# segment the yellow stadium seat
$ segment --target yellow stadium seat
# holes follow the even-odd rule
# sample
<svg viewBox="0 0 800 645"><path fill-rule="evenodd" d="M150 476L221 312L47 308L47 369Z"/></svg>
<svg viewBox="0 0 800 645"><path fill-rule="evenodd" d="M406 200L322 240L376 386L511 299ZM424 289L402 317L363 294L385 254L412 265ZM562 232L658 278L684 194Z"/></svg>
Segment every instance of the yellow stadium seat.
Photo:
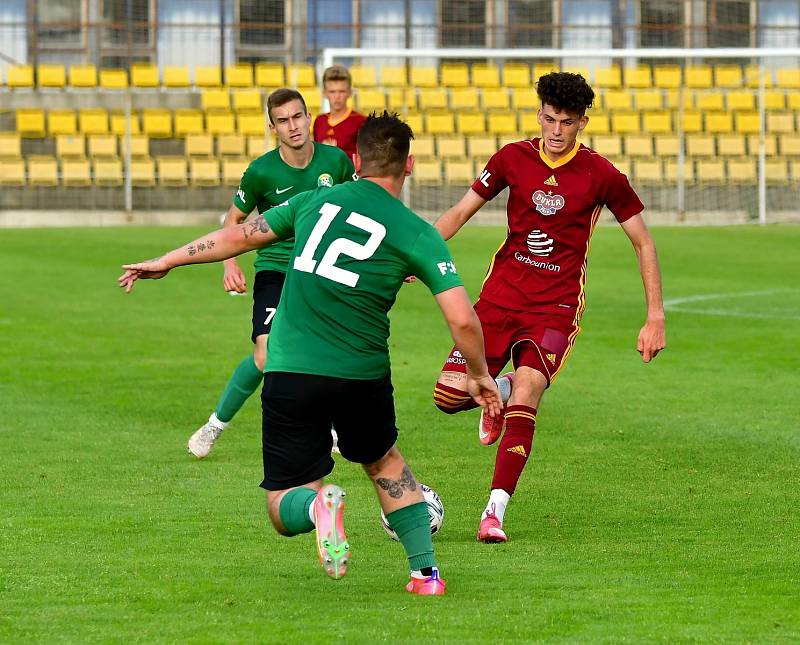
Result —
<svg viewBox="0 0 800 645"><path fill-rule="evenodd" d="M220 175L219 160L215 158L192 158L189 162L190 166L191 182L194 185L207 186L216 186L220 184Z"/></svg>
<svg viewBox="0 0 800 645"><path fill-rule="evenodd" d="M678 136L662 134L654 136L654 141L655 155L661 158L668 157L677 157L679 154L681 144Z"/></svg>
<svg viewBox="0 0 800 645"><path fill-rule="evenodd" d="M423 122L423 117L422 113L416 112L408 112L403 115L403 119L412 130L412 132L416 134L420 134L424 131Z"/></svg>
<svg viewBox="0 0 800 645"><path fill-rule="evenodd" d="M618 110L629 111L633 109L633 94L627 90L615 90L606 90L603 96L603 101L604 109L608 111L613 111Z"/></svg>
<svg viewBox="0 0 800 645"><path fill-rule="evenodd" d="M214 153L213 138L210 134L190 134L186 136L185 145L185 154L188 156L212 156Z"/></svg>
<svg viewBox="0 0 800 645"><path fill-rule="evenodd" d="M789 182L787 163L785 159L775 158L767 158L765 161L765 173L767 183L774 184L785 184Z"/></svg>
<svg viewBox="0 0 800 645"><path fill-rule="evenodd" d="M227 134L232 134L236 132L234 114L228 111L210 111L206 113L206 131L210 134L216 135Z"/></svg>
<svg viewBox="0 0 800 645"><path fill-rule="evenodd" d="M159 71L157 66L142 64L133 64L130 71L131 77L131 86L139 88L157 88L159 85Z"/></svg>
<svg viewBox="0 0 800 645"><path fill-rule="evenodd" d="M773 135L765 135L764 138L765 156L777 156L777 136ZM761 138L760 134L748 134L747 136L749 155L755 155L759 154L759 149Z"/></svg>
<svg viewBox="0 0 800 645"><path fill-rule="evenodd" d="M673 89L665 91L665 103L667 108L678 110L682 101L683 109L688 110L694 110L696 106L696 92L682 89Z"/></svg>
<svg viewBox="0 0 800 645"><path fill-rule="evenodd" d="M117 158L99 158L93 160L93 165L94 181L97 186L121 186L123 183L123 178L122 161Z"/></svg>
<svg viewBox="0 0 800 645"><path fill-rule="evenodd" d="M786 95L783 91L777 90L767 90L765 93L765 107L767 111L783 111L786 107ZM800 109L800 100L798 100L798 106L793 106L789 105L790 109ZM799 97L800 97L800 94L792 94Z"/></svg>
<svg viewBox="0 0 800 645"><path fill-rule="evenodd" d="M245 157L240 158L222 158L222 183L227 186L238 186L250 160Z"/></svg>
<svg viewBox="0 0 800 645"><path fill-rule="evenodd" d="M459 160L453 159L448 159L444 161L444 168L445 182L449 185L454 185L469 186L474 182L475 178L473 163L472 159L463 159Z"/></svg>
<svg viewBox="0 0 800 645"><path fill-rule="evenodd" d="M617 66L613 66L609 68L596 68L594 76L594 86L600 88L618 88L622 86L622 80L620 68Z"/></svg>
<svg viewBox="0 0 800 645"><path fill-rule="evenodd" d="M0 132L0 158L19 158L22 156L21 137L18 133L4 132Z"/></svg>
<svg viewBox="0 0 800 645"><path fill-rule="evenodd" d="M642 118L642 131L652 134L665 134L673 132L673 124L672 113L668 111L658 111L654 112L644 112Z"/></svg>
<svg viewBox="0 0 800 645"><path fill-rule="evenodd" d="M254 135L247 136L247 156L252 159L254 159L261 156L274 147L272 137L262 133L260 136Z"/></svg>
<svg viewBox="0 0 800 645"><path fill-rule="evenodd" d="M411 88L391 88L386 91L387 103L390 110L394 110L400 112L401 114L410 110L412 111L416 110L416 91Z"/></svg>
<svg viewBox="0 0 800 645"><path fill-rule="evenodd" d="M47 156L34 156L28 158L28 176L30 185L47 186L58 186L58 168L56 158Z"/></svg>
<svg viewBox="0 0 800 645"><path fill-rule="evenodd" d="M711 65L695 65L686 67L685 74L685 81L686 87L694 89L709 89L713 87L712 70Z"/></svg>
<svg viewBox="0 0 800 645"><path fill-rule="evenodd" d="M753 92L749 90L729 90L725 95L728 111L753 111L756 109L755 96Z"/></svg>
<svg viewBox="0 0 800 645"><path fill-rule="evenodd" d="M433 136L427 135L418 135L411 142L411 153L415 155L415 157L424 158L435 157L435 141Z"/></svg>
<svg viewBox="0 0 800 645"><path fill-rule="evenodd" d="M472 85L479 88L495 88L500 86L500 74L499 69L496 65L490 64L475 64L472 68Z"/></svg>
<svg viewBox="0 0 800 645"><path fill-rule="evenodd" d="M421 111L433 109L448 109L448 92L443 88L421 88L418 94L418 106Z"/></svg>
<svg viewBox="0 0 800 645"><path fill-rule="evenodd" d="M463 88L470 86L469 77L469 71L467 65L463 63L443 63L440 68L441 74L441 85L450 88Z"/></svg>
<svg viewBox="0 0 800 645"><path fill-rule="evenodd" d="M680 123L684 133L690 134L695 133L703 132L703 122L702 115L699 111L691 110L685 110L680 119Z"/></svg>
<svg viewBox="0 0 800 645"><path fill-rule="evenodd" d="M742 69L739 65L719 64L714 67L714 87L732 89L741 88L743 83Z"/></svg>
<svg viewBox="0 0 800 645"><path fill-rule="evenodd" d="M682 86L682 75L681 68L677 65L656 65L653 70L654 86L661 89L676 89Z"/></svg>
<svg viewBox="0 0 800 645"><path fill-rule="evenodd" d="M90 164L88 159L63 159L61 163L61 168L62 182L64 186L88 186L92 184Z"/></svg>
<svg viewBox="0 0 800 645"><path fill-rule="evenodd" d="M356 97L356 103L359 111L365 114L374 111L380 112L387 108L386 100L386 96L383 90L379 89L360 89Z"/></svg>
<svg viewBox="0 0 800 645"><path fill-rule="evenodd" d="M39 88L56 88L61 89L65 87L66 83L66 75L63 65L49 64L42 64L37 66L37 80Z"/></svg>
<svg viewBox="0 0 800 645"><path fill-rule="evenodd" d="M790 89L795 90L800 89L800 68L796 67L792 68L787 68L777 69L775 73L776 87L784 89Z"/></svg>
<svg viewBox="0 0 800 645"><path fill-rule="evenodd" d="M90 158L105 157L117 157L117 137L108 133L103 135L90 135L88 138L88 149Z"/></svg>
<svg viewBox="0 0 800 645"><path fill-rule="evenodd" d="M102 89L117 90L126 89L128 86L128 79L126 71L121 69L101 69L99 73L99 84Z"/></svg>
<svg viewBox="0 0 800 645"><path fill-rule="evenodd" d="M621 158L609 159L618 171L627 177L631 176L631 162L628 158L620 157Z"/></svg>
<svg viewBox="0 0 800 645"><path fill-rule="evenodd" d="M538 121L538 116L536 111L522 111L518 113L519 130L521 134L527 137L531 137L535 134L539 134L541 126Z"/></svg>
<svg viewBox="0 0 800 645"><path fill-rule="evenodd" d="M219 65L196 66L194 69L194 85L198 88L217 88L222 86L222 76L221 69Z"/></svg>
<svg viewBox="0 0 800 645"><path fill-rule="evenodd" d="M230 95L229 91L226 87L225 89L206 89L202 91L201 98L201 108L204 110L230 110Z"/></svg>
<svg viewBox="0 0 800 645"><path fill-rule="evenodd" d="M148 157L138 157L132 159L130 166L131 183L135 186L155 186L155 164L152 158Z"/></svg>
<svg viewBox="0 0 800 645"><path fill-rule="evenodd" d="M415 163L412 173L412 178L416 184L427 184L438 185L442 183L442 164L440 160L435 159L429 160L421 160Z"/></svg>
<svg viewBox="0 0 800 645"><path fill-rule="evenodd" d="M233 89L233 107L235 111L256 111L261 112L263 109L261 93L258 89Z"/></svg>
<svg viewBox="0 0 800 645"><path fill-rule="evenodd" d="M519 134L507 134L498 136L498 150L512 143L516 143L525 140L524 137Z"/></svg>
<svg viewBox="0 0 800 645"><path fill-rule="evenodd" d="M244 136L257 136L264 137L267 127L265 113L260 112L240 112L237 116L237 123L238 133Z"/></svg>
<svg viewBox="0 0 800 645"><path fill-rule="evenodd" d="M228 156L242 157L245 153L245 137L240 134L225 134L227 135L222 135L217 138L217 153L219 157Z"/></svg>
<svg viewBox="0 0 800 645"><path fill-rule="evenodd" d="M156 160L159 184L163 186L186 186L188 183L188 172L187 161L184 157L166 156L160 156Z"/></svg>
<svg viewBox="0 0 800 645"><path fill-rule="evenodd" d="M795 126L795 115L791 112L775 112L766 114L766 125L767 131L771 133L782 134L794 133L798 130Z"/></svg>
<svg viewBox="0 0 800 645"><path fill-rule="evenodd" d="M363 88L374 88L377 84L376 70L374 66L368 65L370 66L352 66L349 70L354 88L360 89Z"/></svg>
<svg viewBox="0 0 800 645"><path fill-rule="evenodd" d="M504 112L493 112L488 114L487 119L487 126L490 133L497 135L503 135L518 134L518 129L516 115L512 113Z"/></svg>
<svg viewBox="0 0 800 645"><path fill-rule="evenodd" d="M540 103L537 94L529 88L511 88L511 107L516 110L536 110L540 107Z"/></svg>
<svg viewBox="0 0 800 645"><path fill-rule="evenodd" d="M792 181L797 184L800 177L800 160L789 160L789 175Z"/></svg>
<svg viewBox="0 0 800 645"><path fill-rule="evenodd" d="M21 186L25 184L25 163L23 159L0 159L0 185L10 186L11 185Z"/></svg>
<svg viewBox="0 0 800 645"><path fill-rule="evenodd" d="M410 85L417 88L433 88L438 87L438 70L434 67L411 67L410 72Z"/></svg>
<svg viewBox="0 0 800 645"><path fill-rule="evenodd" d="M15 89L32 88L34 84L33 66L29 65L25 65L21 66L12 66L7 69L7 86L11 89Z"/></svg>
<svg viewBox="0 0 800 645"><path fill-rule="evenodd" d="M464 159L466 155L465 137L456 135L445 135L436 138L437 145L438 157L442 159L451 159L455 158Z"/></svg>
<svg viewBox="0 0 800 645"><path fill-rule="evenodd" d="M758 133L761 129L760 120L760 115L756 112L739 112L735 114L735 130L737 133L748 134Z"/></svg>
<svg viewBox="0 0 800 645"><path fill-rule="evenodd" d="M165 66L163 69L163 85L168 88L186 88L191 85L188 66Z"/></svg>
<svg viewBox="0 0 800 645"><path fill-rule="evenodd" d="M543 76L551 72L557 71L561 70L560 69L559 65L555 63L537 63L533 65L532 74L532 80L534 84Z"/></svg>
<svg viewBox="0 0 800 645"><path fill-rule="evenodd" d="M625 154L630 157L652 157L654 153L653 142L652 138L649 134L641 135L629 135L624 135L623 139Z"/></svg>
<svg viewBox="0 0 800 645"><path fill-rule="evenodd" d="M497 88L490 88L484 89L481 93L481 99L483 110L509 110L509 95L506 88L499 87Z"/></svg>
<svg viewBox="0 0 800 645"><path fill-rule="evenodd" d="M713 136L704 134L698 134L686 138L686 151L688 156L695 157L716 156L715 142Z"/></svg>
<svg viewBox="0 0 800 645"><path fill-rule="evenodd" d="M586 135L595 134L608 134L611 130L609 114L598 112L594 113L593 111L588 114L589 118L588 124L584 131Z"/></svg>
<svg viewBox="0 0 800 645"><path fill-rule="evenodd" d="M705 184L712 183L724 183L726 178L725 165L723 159L703 158L695 161L695 172L698 180Z"/></svg>
<svg viewBox="0 0 800 645"><path fill-rule="evenodd" d="M74 110L68 109L56 109L48 111L47 116L48 130L49 136L56 136L62 134L77 134L77 119Z"/></svg>
<svg viewBox="0 0 800 645"><path fill-rule="evenodd" d="M789 110L800 111L800 92L790 92L787 96L787 104L786 106Z"/></svg>
<svg viewBox="0 0 800 645"><path fill-rule="evenodd" d="M195 109L177 109L174 114L174 135L177 137L183 137L189 135L200 134L205 131L204 124L204 116L202 111Z"/></svg>
<svg viewBox="0 0 800 645"><path fill-rule="evenodd" d="M664 109L664 98L662 92L659 90L637 90L634 94L635 109L642 111L658 111Z"/></svg>
<svg viewBox="0 0 800 645"><path fill-rule="evenodd" d="M85 144L85 139L83 135L60 135L56 137L56 155L59 157L84 157L86 153Z"/></svg>
<svg viewBox="0 0 800 645"><path fill-rule="evenodd" d="M761 67L754 65L745 67L745 85L750 88L759 88L763 80L764 88L771 88L773 85L772 73L770 69Z"/></svg>
<svg viewBox="0 0 800 645"><path fill-rule="evenodd" d="M756 158L732 158L727 161L727 172L728 178L731 183L747 183L754 184L757 180L757 167Z"/></svg>
<svg viewBox="0 0 800 645"><path fill-rule="evenodd" d="M611 115L613 131L618 134L636 133L641 131L639 112L616 112Z"/></svg>
<svg viewBox="0 0 800 645"><path fill-rule="evenodd" d="M94 65L70 65L69 70L69 83L72 88L96 88L98 78L97 71Z"/></svg>
<svg viewBox="0 0 800 645"><path fill-rule="evenodd" d="M723 93L719 92L704 92L697 95L696 100L696 108L705 111L718 111L720 112L725 110L724 99Z"/></svg>
<svg viewBox="0 0 800 645"><path fill-rule="evenodd" d="M670 183L677 183L679 176L682 173L684 181L688 183L693 183L695 179L694 166L689 160L686 160L682 166L675 159L667 159L664 165L665 171L667 178Z"/></svg>
<svg viewBox="0 0 800 645"><path fill-rule="evenodd" d="M450 107L454 110L477 110L479 106L478 93L477 88L461 88L455 89L450 92Z"/></svg>
<svg viewBox="0 0 800 645"><path fill-rule="evenodd" d="M591 149L606 157L618 157L622 155L622 148L621 137L614 135L594 135L591 140Z"/></svg>
<svg viewBox="0 0 800 645"><path fill-rule="evenodd" d="M728 133L733 132L733 114L729 112L709 112L705 114L706 131L712 133Z"/></svg>
<svg viewBox="0 0 800 645"><path fill-rule="evenodd" d="M255 81L257 86L272 89L276 89L285 85L285 77L283 64L279 63L257 63L255 73Z"/></svg>
<svg viewBox="0 0 800 645"><path fill-rule="evenodd" d="M111 133L118 135L125 135L128 124L128 119L124 112L119 112L113 111L110 118L111 126ZM141 131L139 117L136 112L131 112L130 117L130 126L131 134L138 135Z"/></svg>
<svg viewBox="0 0 800 645"><path fill-rule="evenodd" d="M649 89L653 86L652 71L649 66L640 66L638 67L629 67L624 69L624 84L626 88L643 89Z"/></svg>
<svg viewBox="0 0 800 645"><path fill-rule="evenodd" d="M301 64L290 65L287 70L287 81L290 86L300 88L317 88L316 74L314 66L306 63L299 63Z"/></svg>
<svg viewBox="0 0 800 645"><path fill-rule="evenodd" d="M386 66L381 68L380 74L381 80L381 85L385 87L405 87L408 85L407 80L407 74L405 66Z"/></svg>
<svg viewBox="0 0 800 645"><path fill-rule="evenodd" d="M717 151L720 156L731 157L739 157L746 156L747 152L746 147L746 140L744 135L730 134L722 134L717 136Z"/></svg>
<svg viewBox="0 0 800 645"><path fill-rule="evenodd" d="M780 149L781 155L787 157L800 157L800 134L784 134L779 137Z"/></svg>
<svg viewBox="0 0 800 645"><path fill-rule="evenodd" d="M171 138L173 133L172 126L172 114L169 110L155 108L157 109L145 109L142 113L142 132L152 138Z"/></svg>
<svg viewBox="0 0 800 645"><path fill-rule="evenodd" d="M225 67L225 80L227 85L231 87L248 88L253 86L253 70L252 65L245 63Z"/></svg>
<svg viewBox="0 0 800 645"><path fill-rule="evenodd" d="M80 132L88 135L101 134L107 134L109 131L109 123L108 112L102 108L83 108L79 110L78 120Z"/></svg>
<svg viewBox="0 0 800 645"><path fill-rule="evenodd" d="M45 136L45 115L44 110L37 108L24 108L16 110L16 130L22 137L31 138L39 138Z"/></svg>
<svg viewBox="0 0 800 645"><path fill-rule="evenodd" d="M510 88L524 88L530 91L532 87L530 67L526 64L520 63L505 63L502 70L503 81L503 85Z"/></svg>
<svg viewBox="0 0 800 645"><path fill-rule="evenodd" d="M430 134L452 134L455 130L455 126L452 113L448 112L431 112L426 115L426 126L425 131Z"/></svg>
<svg viewBox="0 0 800 645"><path fill-rule="evenodd" d="M635 183L648 184L661 184L665 182L665 177L660 158L642 158L640 159L635 159L633 163L633 178Z"/></svg>
<svg viewBox="0 0 800 645"><path fill-rule="evenodd" d="M302 90L304 99L309 113L313 115L321 113L322 98L320 92L315 88L299 88Z"/></svg>
<svg viewBox="0 0 800 645"><path fill-rule="evenodd" d="M484 163L498 150L495 136L481 135L475 135L467 138L470 157L480 160Z"/></svg>

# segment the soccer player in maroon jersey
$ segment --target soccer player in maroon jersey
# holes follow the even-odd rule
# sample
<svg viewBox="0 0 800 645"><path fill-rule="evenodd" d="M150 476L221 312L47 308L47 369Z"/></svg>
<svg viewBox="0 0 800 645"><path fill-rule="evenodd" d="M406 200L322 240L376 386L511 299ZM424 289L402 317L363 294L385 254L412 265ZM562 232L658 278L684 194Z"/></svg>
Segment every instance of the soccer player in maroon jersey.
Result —
<svg viewBox="0 0 800 645"><path fill-rule="evenodd" d="M510 359L515 370L497 379L506 406L502 417L481 416L478 439L487 446L500 439L489 499L481 518L477 538L485 543L507 541L502 525L505 511L530 454L537 412L543 394L560 371L575 342L585 304L585 283L589 241L604 205L609 209L629 238L637 255L646 298L647 318L638 335L637 349L646 364L665 347L665 326L660 274L655 245L641 216L644 207L626 178L608 160L575 140L589 122L585 112L593 103L594 93L581 75L555 71L540 78L536 89L542 105L537 114L542 137L511 143L493 155L476 181L460 201L442 215L435 225L445 239L451 238L487 202L509 186L507 238L492 259L475 309L483 326L487 364L495 378ZM443 412L454 413L476 407L466 391L465 360L453 349L435 386L434 401Z"/></svg>
<svg viewBox="0 0 800 645"><path fill-rule="evenodd" d="M352 86L351 75L345 67L338 65L334 65L325 70L323 76L323 93L329 102L330 112L318 115L313 123L313 132L315 141L339 147L352 159L356 149L357 134L366 117L347 106L347 102L352 93Z"/></svg>

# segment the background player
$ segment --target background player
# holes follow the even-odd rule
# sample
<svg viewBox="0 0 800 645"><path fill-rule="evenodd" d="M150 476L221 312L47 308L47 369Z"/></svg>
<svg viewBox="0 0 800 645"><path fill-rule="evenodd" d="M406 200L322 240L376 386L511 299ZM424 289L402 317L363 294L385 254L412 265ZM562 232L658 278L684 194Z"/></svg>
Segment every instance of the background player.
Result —
<svg viewBox="0 0 800 645"><path fill-rule="evenodd" d="M128 266L119 283L129 292L138 278L161 278L173 267L192 263L216 261L296 235L286 286L270 339L270 354L262 397L264 478L270 520L279 533L289 536L316 530L319 555L326 572L335 579L345 575L349 552L343 524L344 493L337 485L323 485L323 478L332 471L330 425L336 423L342 456L361 464L372 481L387 519L400 538L408 557L412 577L406 588L414 594L441 595L446 587L439 575L431 539L427 507L420 488L396 446L397 435L388 352L389 321L387 315L406 276L413 273L433 292L465 363L465 385L478 402L488 405L489 415L500 414L501 399L485 362L480 325L445 244L437 232L398 201L402 186L414 163L409 153L411 129L392 114L379 117L369 117L359 136L356 166L361 179L326 190L307 192L235 229L229 227L203 237L156 260Z"/></svg>
<svg viewBox="0 0 800 645"><path fill-rule="evenodd" d="M338 148L312 142L310 138L310 119L303 96L295 90L284 88L272 92L267 99L267 112L270 130L278 136L279 147L254 160L245 171L224 223L225 227L237 226L255 209L260 213L285 202L292 196L317 187L327 187L352 180L354 168L349 158ZM287 239L268 248L258 250L255 262L255 283L253 289L252 338L255 345L254 352L239 363L229 380L214 411L207 422L189 438L188 450L199 459L207 456L219 436L247 399L261 385L266 357L267 338L279 302L293 240ZM246 293L246 279L234 257L224 262L223 286L228 291Z"/></svg>
<svg viewBox="0 0 800 645"><path fill-rule="evenodd" d="M481 416L479 438L486 446L495 442L505 430L496 455L490 495L476 537L485 542L504 542L507 538L502 528L505 509L530 455L538 406L544 392L560 371L573 346L585 304L585 282L589 241L604 205L609 208L629 238L638 258L647 303L647 317L636 342L643 361L648 363L665 345L664 313L661 294L661 281L655 246L640 214L644 207L626 179L608 160L575 141L588 122L585 112L593 103L594 93L580 74L562 73L547 74L539 79L537 90L541 103L538 115L542 137L507 145L493 156L465 196L436 222L435 226L448 240L487 202L509 186L507 238L492 259L475 309L482 323L490 373L495 377L511 358L515 371L497 380L506 406L504 417ZM466 376L455 349L445 364L435 388L434 400L441 410L451 414L474 406L465 387Z"/></svg>
<svg viewBox="0 0 800 645"><path fill-rule="evenodd" d="M347 106L347 102L352 94L352 80L349 71L341 65L333 65L325 70L323 74L323 95L329 101L330 111L316 117L313 127L315 141L337 146L343 150L351 159L356 150L357 134L366 117Z"/></svg>

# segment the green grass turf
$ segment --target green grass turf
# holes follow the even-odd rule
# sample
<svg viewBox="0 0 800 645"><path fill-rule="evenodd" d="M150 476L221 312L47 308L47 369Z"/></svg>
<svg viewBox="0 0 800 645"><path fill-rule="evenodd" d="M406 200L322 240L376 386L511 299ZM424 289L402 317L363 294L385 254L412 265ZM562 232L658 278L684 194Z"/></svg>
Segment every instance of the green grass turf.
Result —
<svg viewBox="0 0 800 645"><path fill-rule="evenodd" d="M402 449L419 479L439 490L446 507L445 526L434 541L449 593L443 598L413 598L403 590L407 573L401 547L384 536L373 491L359 467L339 461L333 478L349 491L348 533L353 549L352 567L340 583L326 579L315 559L311 535L280 539L266 523L260 480L259 401L251 399L207 461L197 462L184 452L187 438L208 416L231 370L249 350L250 300L223 294L220 266L182 268L159 283L141 283L130 297L114 286L121 262L143 259L201 234L200 229L144 228L4 230L0 241L0 642L427 642L797 642L800 637L798 372L800 293L797 286L800 227L656 229L667 300L701 296L668 312L668 349L651 365L642 365L634 346L645 308L631 245L616 226L597 230L589 268L589 303L575 351L540 409L534 453L506 516L507 545L480 545L473 539L490 480L495 450L478 445L475 412L448 418L432 407L430 390L451 343L433 302L421 284L404 287L392 316L391 346ZM458 267L474 295L503 230L467 228L452 244Z"/></svg>

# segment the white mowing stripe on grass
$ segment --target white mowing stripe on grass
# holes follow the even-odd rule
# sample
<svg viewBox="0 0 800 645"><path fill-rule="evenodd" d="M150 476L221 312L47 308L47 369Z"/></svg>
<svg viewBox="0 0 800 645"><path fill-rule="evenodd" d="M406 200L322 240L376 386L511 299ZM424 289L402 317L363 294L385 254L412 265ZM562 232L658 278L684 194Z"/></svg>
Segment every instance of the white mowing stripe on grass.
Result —
<svg viewBox="0 0 800 645"><path fill-rule="evenodd" d="M664 301L665 310L674 312L731 317L800 320L800 313L789 312L778 314L742 311L731 308L700 308L681 306L686 304L728 299L732 300L781 294L793 294L800 293L799 289L772 289L764 290L724 293L702 294L668 299Z"/></svg>

